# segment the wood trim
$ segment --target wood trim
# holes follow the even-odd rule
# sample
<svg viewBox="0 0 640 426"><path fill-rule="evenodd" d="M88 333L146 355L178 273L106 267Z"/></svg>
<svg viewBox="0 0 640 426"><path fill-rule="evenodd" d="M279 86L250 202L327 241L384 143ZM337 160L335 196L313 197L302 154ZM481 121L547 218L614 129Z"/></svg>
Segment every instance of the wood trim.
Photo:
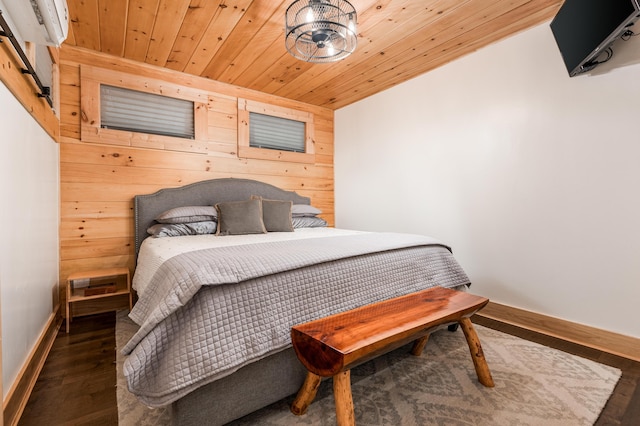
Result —
<svg viewBox="0 0 640 426"><path fill-rule="evenodd" d="M58 121L60 120L60 113L61 105L60 100L61 96L60 91L60 71L59 62L55 61L52 65L52 86L51 91L53 95L53 112L55 116Z"/></svg>
<svg viewBox="0 0 640 426"><path fill-rule="evenodd" d="M0 79L15 97L34 118L45 131L58 143L60 135L60 122L54 111L50 108L45 99L37 96L38 91L36 86L30 76L21 72L23 65L13 48L8 41L0 43Z"/></svg>
<svg viewBox="0 0 640 426"><path fill-rule="evenodd" d="M530 330L612 354L640 362L640 339L588 326L545 315L508 306L493 302L489 302L487 306L476 315L516 326Z"/></svg>
<svg viewBox="0 0 640 426"><path fill-rule="evenodd" d="M315 164L315 142L314 113L297 110L242 98L238 98L238 158L247 158L293 162L302 163ZM258 113L291 120L299 121L305 123L305 153L295 152L281 151L270 149L263 149L250 146L250 132L249 130L250 112Z"/></svg>
<svg viewBox="0 0 640 426"><path fill-rule="evenodd" d="M132 74L82 64L80 68L82 80L92 80L96 82L144 92L202 103L207 103L208 99L207 93L200 89L174 83L169 81L153 78L147 76Z"/></svg>
<svg viewBox="0 0 640 426"><path fill-rule="evenodd" d="M20 418L51 349L62 323L62 319L59 313L59 305L50 316L44 330L19 373L17 378L3 403L3 415L4 425L11 426L17 425Z"/></svg>
<svg viewBox="0 0 640 426"><path fill-rule="evenodd" d="M168 150L206 154L208 150L207 143L208 139L208 94L202 90L148 77L109 70L83 64L80 68L81 76L81 140L85 142ZM101 83L117 87L153 94L191 101L194 105L195 140L137 132L101 128L100 89Z"/></svg>

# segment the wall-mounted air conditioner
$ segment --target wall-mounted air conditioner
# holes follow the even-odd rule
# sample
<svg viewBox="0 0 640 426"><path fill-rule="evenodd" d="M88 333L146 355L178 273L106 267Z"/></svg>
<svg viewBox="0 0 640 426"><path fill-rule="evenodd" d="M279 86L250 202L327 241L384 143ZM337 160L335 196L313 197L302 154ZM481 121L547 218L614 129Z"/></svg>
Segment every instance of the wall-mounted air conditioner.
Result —
<svg viewBox="0 0 640 426"><path fill-rule="evenodd" d="M13 24L12 30L16 32L24 41L28 41L38 44L59 46L67 37L69 21L66 0L3 0L0 4L3 4L6 9L6 13Z"/></svg>

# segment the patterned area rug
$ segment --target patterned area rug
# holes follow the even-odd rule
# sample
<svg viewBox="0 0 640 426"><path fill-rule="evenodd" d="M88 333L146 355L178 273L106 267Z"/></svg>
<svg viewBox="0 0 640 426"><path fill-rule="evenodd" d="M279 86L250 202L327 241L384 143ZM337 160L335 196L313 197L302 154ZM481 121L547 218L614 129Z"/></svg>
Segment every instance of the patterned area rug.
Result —
<svg viewBox="0 0 640 426"><path fill-rule="evenodd" d="M433 333L421 357L409 355L410 345L396 350L364 364L352 370L352 388L357 425L539 425L554 426L592 425L597 419L621 375L620 370L480 326L476 326L496 387L487 389L478 382L462 330L452 333L445 330ZM335 425L335 413L331 380L322 381L318 395L304 416L296 417L288 410L293 397L285 399L234 422L233 425ZM166 410L148 408L141 404L128 392L122 371L123 356L117 350L117 396L120 425L169 425L169 417ZM117 347L121 349L137 327L122 311L118 313L116 328Z"/></svg>

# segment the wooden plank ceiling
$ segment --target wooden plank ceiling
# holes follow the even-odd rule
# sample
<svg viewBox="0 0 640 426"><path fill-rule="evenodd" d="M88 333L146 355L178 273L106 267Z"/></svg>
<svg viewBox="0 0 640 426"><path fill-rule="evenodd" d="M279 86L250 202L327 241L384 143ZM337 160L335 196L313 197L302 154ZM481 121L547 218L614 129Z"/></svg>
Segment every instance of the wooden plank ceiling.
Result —
<svg viewBox="0 0 640 426"><path fill-rule="evenodd" d="M291 57L284 48L284 14L291 0L68 0L71 23L67 44L147 63L333 109L340 108L424 73L512 34L544 22L555 15L563 0L351 0L358 13L358 46L355 53L340 62L328 64L310 64Z"/></svg>

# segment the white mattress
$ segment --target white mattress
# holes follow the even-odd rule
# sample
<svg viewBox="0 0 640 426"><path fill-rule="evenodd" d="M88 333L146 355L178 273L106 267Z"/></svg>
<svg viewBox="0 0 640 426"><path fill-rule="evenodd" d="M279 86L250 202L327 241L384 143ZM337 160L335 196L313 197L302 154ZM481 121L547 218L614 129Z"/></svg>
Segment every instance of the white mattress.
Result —
<svg viewBox="0 0 640 426"><path fill-rule="evenodd" d="M137 261L137 266L133 277L132 285L139 297L143 297L145 291L155 272L163 262L179 254L202 249L271 242L335 236L360 234L366 232L331 228L299 228L292 232L274 232L263 234L233 235L226 236L204 235L154 238L150 237L145 239L141 246Z"/></svg>

